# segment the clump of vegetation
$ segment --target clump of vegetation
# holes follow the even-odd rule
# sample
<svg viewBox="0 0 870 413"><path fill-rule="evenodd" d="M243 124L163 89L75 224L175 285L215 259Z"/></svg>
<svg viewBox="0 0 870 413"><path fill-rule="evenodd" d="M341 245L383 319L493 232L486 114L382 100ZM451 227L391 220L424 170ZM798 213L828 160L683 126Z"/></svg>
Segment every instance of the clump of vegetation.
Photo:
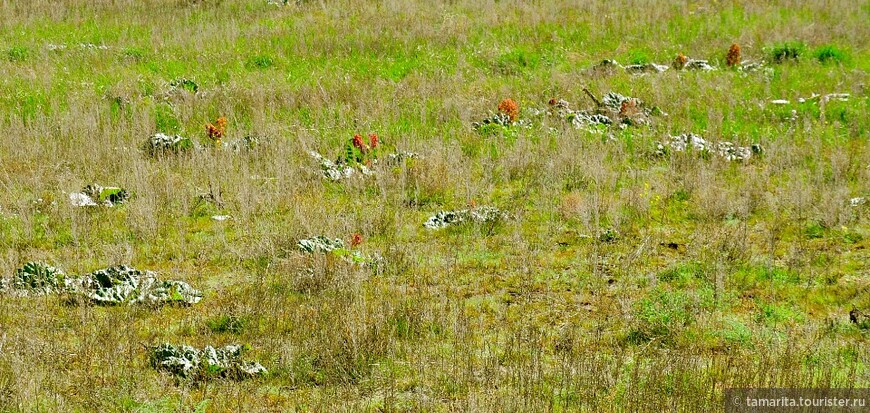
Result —
<svg viewBox="0 0 870 413"><path fill-rule="evenodd" d="M265 55L257 55L249 59L248 63L249 67L257 68L262 69L266 69L272 67L274 64L274 60L271 56Z"/></svg>
<svg viewBox="0 0 870 413"><path fill-rule="evenodd" d="M644 65L650 63L650 58L645 52L636 50L630 52L628 59L629 63L633 65Z"/></svg>
<svg viewBox="0 0 870 413"><path fill-rule="evenodd" d="M278 8L261 1L0 1L0 55L0 285L0 411L374 411L713 411L723 407L724 389L739 387L868 388L868 274L870 270L870 147L866 73L870 56L865 1L779 2L748 0L710 7L699 3L595 1L481 2L360 2L294 2ZM246 342L256 348L236 360L262 363L270 372L243 383L209 354ZM814 43L799 57L774 66L771 45L803 36ZM90 203L116 203L123 187L136 192L121 207L70 207L67 194L89 192ZM728 69L723 32L744 39L738 69ZM68 263L64 271L30 268L16 278L20 258ZM102 262L133 263L160 276L120 271L91 272ZM158 287L175 279L201 290L198 304L183 303L184 290ZM153 366L146 360L160 343L174 344ZM218 115L233 121L209 138L206 121L218 131ZM91 181L118 188L80 189ZM9 49L22 46L28 51L10 60ZM137 149L157 132L156 144ZM828 43L837 51L813 54Z"/></svg>
<svg viewBox="0 0 870 413"><path fill-rule="evenodd" d="M225 133L227 121L226 117L220 116L222 117L218 117L214 124L208 122L205 127L206 129L207 137L213 142L216 147L220 147L222 144L222 139Z"/></svg>
<svg viewBox="0 0 870 413"><path fill-rule="evenodd" d="M843 63L847 58L846 52L839 48L833 45L824 45L814 50L813 55L819 62L824 64L829 63Z"/></svg>
<svg viewBox="0 0 870 413"><path fill-rule="evenodd" d="M518 103L512 99L508 98L503 100L499 103L497 113L479 122L475 122L472 124L473 128L479 131L484 132L492 131L494 126L498 130L502 130L502 128L520 124L519 119L520 109Z"/></svg>
<svg viewBox="0 0 870 413"><path fill-rule="evenodd" d="M679 53L675 58L672 63L672 65L675 69L680 70L684 68L687 64L689 60L688 57L683 54L684 53Z"/></svg>
<svg viewBox="0 0 870 413"><path fill-rule="evenodd" d="M7 56L8 60L13 61L22 61L26 60L29 55L29 51L26 47L17 46L10 48L7 52Z"/></svg>
<svg viewBox="0 0 870 413"><path fill-rule="evenodd" d="M498 109L499 113L507 116L509 123L513 123L518 119L519 115L519 106L513 99L507 98L499 102Z"/></svg>
<svg viewBox="0 0 870 413"><path fill-rule="evenodd" d="M174 79L169 83L172 88L182 89L194 93L198 92L199 86L195 80L182 77Z"/></svg>
<svg viewBox="0 0 870 413"><path fill-rule="evenodd" d="M658 340L664 343L673 342L678 334L695 321L695 313L697 304L695 298L683 292L658 289L652 291L635 305L633 312L634 319L633 326L628 335L628 341L639 344L654 340Z"/></svg>
<svg viewBox="0 0 870 413"><path fill-rule="evenodd" d="M729 67L738 67L741 63L741 50L738 44L735 43L730 46L726 58L726 65Z"/></svg>
<svg viewBox="0 0 870 413"><path fill-rule="evenodd" d="M806 46L803 42L792 41L790 42L786 42L775 45L771 48L769 53L772 61L776 63L783 63L789 61L796 61L806 53Z"/></svg>
<svg viewBox="0 0 870 413"><path fill-rule="evenodd" d="M100 206L112 207L121 204L126 203L130 196L129 192L125 189L118 187L105 187L95 184L91 184L84 187L81 192L70 193L69 197L72 204L77 207Z"/></svg>

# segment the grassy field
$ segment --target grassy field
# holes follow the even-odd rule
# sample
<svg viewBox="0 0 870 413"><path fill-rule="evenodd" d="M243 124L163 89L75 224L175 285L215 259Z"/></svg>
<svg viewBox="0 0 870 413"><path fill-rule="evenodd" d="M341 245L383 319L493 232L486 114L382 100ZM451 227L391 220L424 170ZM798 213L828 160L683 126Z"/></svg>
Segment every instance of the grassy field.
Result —
<svg viewBox="0 0 870 413"><path fill-rule="evenodd" d="M747 1L303 1L274 6L262 0L0 0L0 276L10 276L27 261L44 261L77 275L120 263L188 282L204 296L193 306L97 306L56 297L0 297L0 411L202 412L243 411L722 411L723 389L734 387L870 387L870 185L870 2L862 0ZM198 346L240 344L270 372L254 379L184 379L151 367L148 348L165 342ZM549 99L565 99L573 109L595 109L584 88L599 98L610 91L641 99L654 112L647 126L579 128L546 113ZM372 175L333 181L324 178L310 150L335 160L355 134L379 134L383 154ZM657 143L685 132L744 146L758 143L765 151L742 163L694 152L656 155ZM333 254L304 254L297 241L319 235L349 241L360 233L359 253L384 257L379 266L354 265ZM597 73L588 69L602 60L669 65L679 53L717 65L714 71L669 70L659 74ZM434 213L473 206L495 206L510 216L494 225L469 224L431 231L422 225ZM130 202L113 207L74 208L67 195L91 183L129 189ZM188 136L201 148L151 157L141 147L156 132ZM226 116L226 142L252 135L261 141L252 151L215 148L204 126ZM517 100L523 125L475 129L471 124L493 115L504 98ZM730 44L740 44L743 61L766 62L763 70L747 72L725 66ZM383 156L399 150L418 152L421 159L389 165ZM848 92L846 101L811 96Z"/></svg>

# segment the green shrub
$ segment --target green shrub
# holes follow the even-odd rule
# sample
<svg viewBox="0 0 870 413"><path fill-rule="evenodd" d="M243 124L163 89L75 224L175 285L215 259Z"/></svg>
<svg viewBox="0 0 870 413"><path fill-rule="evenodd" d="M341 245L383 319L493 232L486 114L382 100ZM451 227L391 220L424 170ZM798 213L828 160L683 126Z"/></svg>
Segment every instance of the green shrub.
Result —
<svg viewBox="0 0 870 413"><path fill-rule="evenodd" d="M634 50L629 52L628 60L630 64L645 64L650 63L650 58L644 51Z"/></svg>
<svg viewBox="0 0 870 413"><path fill-rule="evenodd" d="M248 63L248 67L264 69L271 67L275 64L273 58L267 55L258 55L249 59Z"/></svg>
<svg viewBox="0 0 870 413"><path fill-rule="evenodd" d="M655 289L637 303L633 312L635 324L627 337L630 342L638 343L660 338L665 342L673 341L673 335L694 322L695 318L696 298L680 291L671 291Z"/></svg>
<svg viewBox="0 0 870 413"><path fill-rule="evenodd" d="M26 59L29 54L29 50L24 47L17 46L10 48L7 52L7 56L10 61L22 61Z"/></svg>
<svg viewBox="0 0 870 413"><path fill-rule="evenodd" d="M170 105L166 103L160 103L155 108L155 120L156 130L165 133L177 133L181 131L181 126L175 115L174 111Z"/></svg>
<svg viewBox="0 0 870 413"><path fill-rule="evenodd" d="M215 317L207 321L207 325L210 331L214 333L228 333L236 335L240 334L244 331L248 324L248 320L245 318L232 315L220 315L222 316Z"/></svg>
<svg viewBox="0 0 870 413"><path fill-rule="evenodd" d="M705 281L705 271L699 262L687 262L678 264L659 273L658 277L660 281L671 283L677 286L682 287L694 284L696 280Z"/></svg>
<svg viewBox="0 0 870 413"><path fill-rule="evenodd" d="M787 61L797 61L806 51L806 45L801 42L794 41L790 42L786 42L778 44L772 47L770 52L770 56L773 62L778 63L783 63Z"/></svg>
<svg viewBox="0 0 870 413"><path fill-rule="evenodd" d="M825 64L828 63L841 63L845 61L847 57L845 52L841 50L835 46L831 45L825 45L818 48L813 52L813 56L821 63Z"/></svg>
<svg viewBox="0 0 870 413"><path fill-rule="evenodd" d="M123 57L133 60L137 62L143 60L145 56L145 52L140 48L132 47L127 47L121 52Z"/></svg>

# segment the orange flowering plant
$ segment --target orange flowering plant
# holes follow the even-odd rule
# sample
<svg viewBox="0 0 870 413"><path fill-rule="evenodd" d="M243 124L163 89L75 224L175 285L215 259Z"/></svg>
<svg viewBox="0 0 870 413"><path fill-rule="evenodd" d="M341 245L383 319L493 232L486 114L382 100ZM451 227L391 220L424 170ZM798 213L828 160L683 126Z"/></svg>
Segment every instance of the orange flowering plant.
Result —
<svg viewBox="0 0 870 413"><path fill-rule="evenodd" d="M216 146L220 145L225 132L227 121L226 117L220 116L222 117L217 118L214 124L210 123L206 124L207 136L214 142Z"/></svg>
<svg viewBox="0 0 870 413"><path fill-rule="evenodd" d="M735 43L730 46L726 59L727 66L731 67L738 66L741 62L741 50L738 44Z"/></svg>
<svg viewBox="0 0 870 413"><path fill-rule="evenodd" d="M519 106L513 99L507 98L499 103L498 107L498 111L503 114L508 116L510 123L514 122L518 119L519 115Z"/></svg>

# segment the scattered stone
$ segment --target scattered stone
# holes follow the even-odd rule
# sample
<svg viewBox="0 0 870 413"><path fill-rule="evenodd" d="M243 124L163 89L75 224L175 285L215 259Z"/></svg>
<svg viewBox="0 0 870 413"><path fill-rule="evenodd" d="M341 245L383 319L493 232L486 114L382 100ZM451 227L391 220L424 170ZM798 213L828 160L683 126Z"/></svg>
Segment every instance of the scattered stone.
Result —
<svg viewBox="0 0 870 413"><path fill-rule="evenodd" d="M344 241L338 238L332 239L322 236L317 236L312 238L299 240L297 243L298 248L303 252L310 253L320 252L325 253L330 252L336 249L345 248L345 245Z"/></svg>
<svg viewBox="0 0 870 413"><path fill-rule="evenodd" d="M104 45L98 45L91 43L81 43L78 45L81 49L96 50L108 50L109 48L108 46Z"/></svg>
<svg viewBox="0 0 870 413"><path fill-rule="evenodd" d="M323 176L328 179L334 181L338 181L352 176L356 171L352 167L345 165L340 165L324 157L315 151L308 152L320 165Z"/></svg>
<svg viewBox="0 0 870 413"><path fill-rule="evenodd" d="M613 73L618 70L622 70L623 68L616 60L605 59L590 68L591 72L602 75L606 74L608 75Z"/></svg>
<svg viewBox="0 0 870 413"><path fill-rule="evenodd" d="M413 160L417 160L423 158L417 152L400 151L395 153L387 155L387 163L391 165L397 165L407 161Z"/></svg>
<svg viewBox="0 0 870 413"><path fill-rule="evenodd" d="M613 111L619 112L624 102L625 103L634 100L637 104L641 104L639 100L635 98L625 96L615 92L608 92L601 100L602 104Z"/></svg>
<svg viewBox="0 0 870 413"><path fill-rule="evenodd" d="M514 123L507 114L501 113L497 113L493 115L478 122L473 122L472 127L476 130L481 128L487 125L496 125L505 127L510 126Z"/></svg>
<svg viewBox="0 0 870 413"><path fill-rule="evenodd" d="M844 102L849 100L851 95L848 93L834 93L823 95L814 93L808 98L799 98L798 101L800 103L813 102L818 101L825 102L833 100Z"/></svg>
<svg viewBox="0 0 870 413"><path fill-rule="evenodd" d="M692 133L687 133L676 136L672 136L662 142L657 143L655 154L662 157L670 152L686 152L690 151L704 154L713 153L728 161L745 161L751 158L752 154L760 154L764 151L760 144L754 144L748 147L738 146L730 142L725 141L714 144L709 142L700 136Z"/></svg>
<svg viewBox="0 0 870 413"><path fill-rule="evenodd" d="M765 65L761 62L744 62L738 66L738 70L742 72L755 72L764 69Z"/></svg>
<svg viewBox="0 0 870 413"><path fill-rule="evenodd" d="M842 101L844 102L849 100L850 98L850 94L846 93L831 93L833 94L828 94L822 97L822 101L828 101L833 100Z"/></svg>
<svg viewBox="0 0 870 413"><path fill-rule="evenodd" d="M466 209L454 211L441 211L432 216L424 223L424 227L435 230L458 224L468 223L483 224L494 223L508 219L508 215L497 208L485 206L470 209Z"/></svg>
<svg viewBox="0 0 870 413"><path fill-rule="evenodd" d="M61 271L44 263L30 262L16 272L11 280L0 280L0 291L17 296L36 296L52 294L66 294L84 298L96 304L109 305L132 304L148 304L152 305L173 304L181 304L190 305L198 303L202 297L201 293L185 282L172 280L159 280L154 272L137 270L123 265L95 271L83 276L67 276Z"/></svg>
<svg viewBox="0 0 870 413"><path fill-rule="evenodd" d="M169 153L179 153L194 148L194 143L188 138L177 135L172 136L161 133L156 133L147 140L144 146L145 151L152 156Z"/></svg>
<svg viewBox="0 0 870 413"><path fill-rule="evenodd" d="M771 100L770 102L771 104L780 105L786 105L790 104L790 102L789 100L781 99L777 99L775 100Z"/></svg>
<svg viewBox="0 0 870 413"><path fill-rule="evenodd" d="M669 67L665 65L661 65L653 63L649 63L645 64L641 64L629 65L624 67L625 71L632 74L659 73L667 71Z"/></svg>
<svg viewBox="0 0 870 413"><path fill-rule="evenodd" d="M608 93L599 101L589 90L583 89L596 105L596 110L572 110L569 103L563 100L551 99L549 102L551 114L570 123L577 129L586 129L593 132L602 132L601 126L607 126L617 124L621 127L632 125L645 125L650 123L649 118L656 110L647 108L640 99L629 97L613 92Z"/></svg>
<svg viewBox="0 0 870 413"><path fill-rule="evenodd" d="M601 114L592 114L582 111L578 111L570 114L565 118L577 129L585 128L587 129L594 128L600 125L608 126L614 122L608 117Z"/></svg>
<svg viewBox="0 0 870 413"><path fill-rule="evenodd" d="M380 255L366 255L357 250L347 248L345 242L338 238L333 239L323 236L316 236L311 238L299 240L297 246L301 252L312 254L313 253L331 254L345 259L354 264L368 265L372 267L377 267L382 263L383 259Z"/></svg>
<svg viewBox="0 0 870 413"><path fill-rule="evenodd" d="M717 69L709 64L707 60L688 59L688 60L682 68L682 70L691 70L712 71Z"/></svg>
<svg viewBox="0 0 870 413"><path fill-rule="evenodd" d="M230 215L214 215L210 217L212 218L210 219L220 222L228 220L232 218Z"/></svg>
<svg viewBox="0 0 870 413"><path fill-rule="evenodd" d="M670 139L658 144L658 151L663 155L668 148L678 152L682 152L688 149L701 152L709 150L709 146L706 140L696 134L688 133L670 137Z"/></svg>
<svg viewBox="0 0 870 413"><path fill-rule="evenodd" d="M129 192L119 187L103 187L95 184L91 184L84 187L81 192L70 193L69 198L73 206L79 207L100 206L112 207L116 205L125 203L129 198Z"/></svg>
<svg viewBox="0 0 870 413"><path fill-rule="evenodd" d="M149 271L142 271L122 265L95 271L85 276L71 279L72 293L81 295L98 304L110 305L143 303L152 305L173 304L179 304L190 305L198 303L202 297L201 293L183 281L169 280L159 280L156 273Z"/></svg>
<svg viewBox="0 0 870 413"><path fill-rule="evenodd" d="M66 275L60 270L47 264L39 262L29 262L21 268L17 270L11 279L7 278L0 278L0 292L22 297L33 296L40 296L60 293L68 288L67 279Z"/></svg>
<svg viewBox="0 0 870 413"><path fill-rule="evenodd" d="M867 201L865 197L856 197L850 199L850 206L856 208L866 204Z"/></svg>
<svg viewBox="0 0 870 413"><path fill-rule="evenodd" d="M743 147L737 146L730 142L724 141L717 144L717 151L718 155L728 161L744 161L749 159L752 155L753 151L748 147Z"/></svg>
<svg viewBox="0 0 870 413"><path fill-rule="evenodd" d="M205 379L211 377L226 378L240 380L264 375L268 372L260 363L241 360L245 348L238 345L229 345L219 348L209 346L199 349L187 345L175 346L167 342L151 349L150 359L153 367L157 369L167 371L177 376L188 379Z"/></svg>

